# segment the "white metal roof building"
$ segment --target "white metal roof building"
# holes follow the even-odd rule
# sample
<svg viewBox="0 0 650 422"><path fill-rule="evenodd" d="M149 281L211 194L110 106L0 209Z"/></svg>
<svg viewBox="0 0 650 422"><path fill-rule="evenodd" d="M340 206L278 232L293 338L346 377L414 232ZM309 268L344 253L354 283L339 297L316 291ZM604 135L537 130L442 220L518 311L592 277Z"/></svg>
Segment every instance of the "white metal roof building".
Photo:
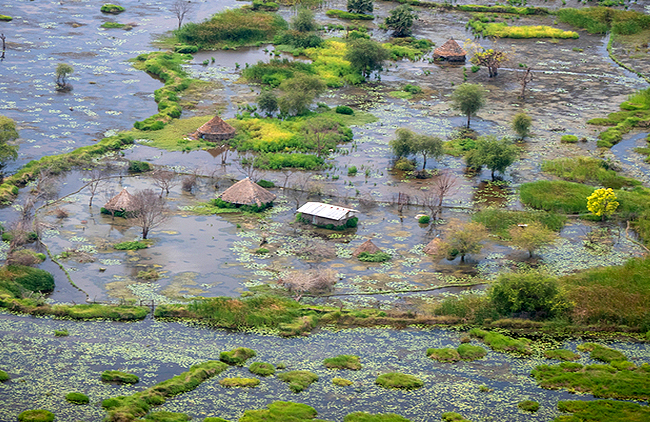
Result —
<svg viewBox="0 0 650 422"><path fill-rule="evenodd" d="M298 209L297 212L302 214L304 218L311 217L311 222L315 224L340 224L344 223L349 219L355 216L359 211L335 205L316 202L308 202Z"/></svg>

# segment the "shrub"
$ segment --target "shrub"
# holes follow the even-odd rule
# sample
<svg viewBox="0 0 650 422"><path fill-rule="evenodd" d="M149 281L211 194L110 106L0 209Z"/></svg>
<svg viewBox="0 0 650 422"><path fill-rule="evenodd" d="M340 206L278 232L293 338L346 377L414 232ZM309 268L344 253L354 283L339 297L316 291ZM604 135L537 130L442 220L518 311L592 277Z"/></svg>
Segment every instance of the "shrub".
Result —
<svg viewBox="0 0 650 422"><path fill-rule="evenodd" d="M192 54L197 53L199 49L197 46L191 45L178 45L174 47L174 51L178 53L185 54Z"/></svg>
<svg viewBox="0 0 650 422"><path fill-rule="evenodd" d="M391 259L392 255L382 252L378 252L373 254L368 252L361 252L357 257L360 261L365 262L385 262Z"/></svg>
<svg viewBox="0 0 650 422"><path fill-rule="evenodd" d="M578 137L575 135L563 135L561 138L561 142L564 143L577 143L578 141Z"/></svg>
<svg viewBox="0 0 650 422"><path fill-rule="evenodd" d="M336 107L335 112L339 114L349 115L353 115L354 114L354 110L351 108L347 106L340 105Z"/></svg>
<svg viewBox="0 0 650 422"><path fill-rule="evenodd" d="M406 84L402 89L405 93L406 92L410 93L414 95L420 94L423 92L422 88L418 86L410 84Z"/></svg>
<svg viewBox="0 0 650 422"><path fill-rule="evenodd" d="M535 412L539 410L539 403L534 401L529 400L525 400L519 403L518 403L517 407L522 410L530 412Z"/></svg>
<svg viewBox="0 0 650 422"><path fill-rule="evenodd" d="M260 384L260 380L256 378L225 378L219 381L220 386L229 387L255 387Z"/></svg>
<svg viewBox="0 0 650 422"><path fill-rule="evenodd" d="M257 184L261 187L266 189L275 187L275 185L273 182L262 179L257 182Z"/></svg>
<svg viewBox="0 0 650 422"><path fill-rule="evenodd" d="M89 402L89 397L86 395L82 393L76 392L71 392L66 395L66 400L72 403L77 404L88 404Z"/></svg>
<svg viewBox="0 0 650 422"><path fill-rule="evenodd" d="M105 4L101 6L101 12L105 13L118 14L126 10L125 9L125 8L121 6L112 4Z"/></svg>
<svg viewBox="0 0 650 422"><path fill-rule="evenodd" d="M424 385L423 381L412 375L405 374L401 373L394 372L392 373L388 373L378 376L375 382L378 385L385 388L393 388L410 390L411 389L416 389L420 388Z"/></svg>
<svg viewBox="0 0 650 422"><path fill-rule="evenodd" d="M426 352L427 356L432 359L441 362L456 362L461 360L460 356L456 349L450 348L441 348L437 349L433 348L429 348Z"/></svg>
<svg viewBox="0 0 650 422"><path fill-rule="evenodd" d="M292 391L296 393L300 392L304 390L310 385L314 382L318 381L319 377L315 374L309 371L289 371L291 372L282 373L278 374L278 378L283 381L289 383L289 387Z"/></svg>
<svg viewBox="0 0 650 422"><path fill-rule="evenodd" d="M351 381L343 378L336 377L332 379L332 383L335 385L344 387L349 386L355 384Z"/></svg>
<svg viewBox="0 0 650 422"><path fill-rule="evenodd" d="M426 215L423 215L419 217L418 222L420 224L429 224L430 220L430 216Z"/></svg>
<svg viewBox="0 0 650 422"><path fill-rule="evenodd" d="M411 160L405 157L402 157L397 160L394 166L395 170L406 171L413 171L415 168L415 163Z"/></svg>
<svg viewBox="0 0 650 422"><path fill-rule="evenodd" d="M36 410L28 410L24 411L18 415L18 422L51 422L55 420L55 416L52 412L42 409Z"/></svg>
<svg viewBox="0 0 650 422"><path fill-rule="evenodd" d="M323 361L324 365L328 368L344 369L357 370L361 369L360 361L358 356L350 355L341 355L331 358L327 358Z"/></svg>
<svg viewBox="0 0 650 422"><path fill-rule="evenodd" d="M256 356L256 352L251 349L243 347L239 347L231 351L221 352L220 355L220 360L230 365L241 366L249 359Z"/></svg>
<svg viewBox="0 0 650 422"><path fill-rule="evenodd" d="M10 377L6 371L2 370L0 370L0 382L4 382L10 379Z"/></svg>
<svg viewBox="0 0 650 422"><path fill-rule="evenodd" d="M139 382L139 378L135 375L115 370L107 370L102 373L101 377L102 381L109 382L114 382L124 384L134 384Z"/></svg>
<svg viewBox="0 0 650 422"><path fill-rule="evenodd" d="M134 160L130 160L128 168L129 172L136 173L146 172L151 170L151 166L149 163L141 161Z"/></svg>
<svg viewBox="0 0 650 422"><path fill-rule="evenodd" d="M249 366L249 371L252 373L259 376L269 376L275 374L276 369L273 364L267 363L259 362L255 362Z"/></svg>
<svg viewBox="0 0 650 422"><path fill-rule="evenodd" d="M149 247L149 242L143 241L127 241L119 243L118 243L112 246L116 249L119 250L137 250L144 249Z"/></svg>
<svg viewBox="0 0 650 422"><path fill-rule="evenodd" d="M469 344L465 343L458 346L457 351L459 355L462 360L471 361L480 359L486 356L487 352L483 347Z"/></svg>
<svg viewBox="0 0 650 422"><path fill-rule="evenodd" d="M68 331L66 330L55 330L54 333L55 336L58 337L64 337L69 335Z"/></svg>
<svg viewBox="0 0 650 422"><path fill-rule="evenodd" d="M547 317L562 316L569 308L568 302L560 292L557 279L539 272L526 272L524 273L506 273L499 275L495 284L490 288L489 297L492 303L500 314L506 316L514 316L521 315L537 317Z"/></svg>
<svg viewBox="0 0 650 422"><path fill-rule="evenodd" d="M348 169L348 173L347 171L348 176L353 176L357 174L357 170L358 171L356 166L350 166Z"/></svg>
<svg viewBox="0 0 650 422"><path fill-rule="evenodd" d="M565 361L571 361L579 359L579 355L570 350L562 349L555 349L549 350L544 351L544 356L549 359L553 359Z"/></svg>

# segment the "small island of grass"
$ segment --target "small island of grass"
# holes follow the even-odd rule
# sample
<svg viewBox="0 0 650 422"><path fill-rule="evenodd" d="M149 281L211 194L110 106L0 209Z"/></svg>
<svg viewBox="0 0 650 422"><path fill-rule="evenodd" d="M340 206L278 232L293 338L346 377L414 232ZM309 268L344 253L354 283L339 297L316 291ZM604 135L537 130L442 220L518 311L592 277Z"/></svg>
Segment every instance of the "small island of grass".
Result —
<svg viewBox="0 0 650 422"><path fill-rule="evenodd" d="M139 379L136 375L127 373L121 371L113 370L107 370L102 373L101 377L102 381L108 382L112 382L124 384L134 384L139 382Z"/></svg>
<svg viewBox="0 0 650 422"><path fill-rule="evenodd" d="M326 358L323 362L327 368L344 369L357 370L361 369L360 361L358 356L350 355L341 355L331 358Z"/></svg>
<svg viewBox="0 0 650 422"><path fill-rule="evenodd" d="M407 390L416 389L423 387L424 382L418 378L412 375L394 372L388 373L378 376L375 382L378 385L382 387L387 388L403 389Z"/></svg>
<svg viewBox="0 0 650 422"><path fill-rule="evenodd" d="M289 388L293 391L297 393L303 391L310 385L315 382L320 378L315 373L308 371L291 371L289 372L278 374L278 378L283 381L289 383Z"/></svg>

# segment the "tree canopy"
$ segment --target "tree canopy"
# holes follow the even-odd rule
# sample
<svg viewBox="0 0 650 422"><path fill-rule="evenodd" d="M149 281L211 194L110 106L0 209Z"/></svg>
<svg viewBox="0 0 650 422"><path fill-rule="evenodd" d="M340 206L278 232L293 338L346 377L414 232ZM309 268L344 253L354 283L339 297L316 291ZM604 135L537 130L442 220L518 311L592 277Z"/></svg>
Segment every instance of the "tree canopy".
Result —
<svg viewBox="0 0 650 422"><path fill-rule="evenodd" d="M353 13L361 14L368 13L373 13L374 7L373 0L347 0L347 8L348 12Z"/></svg>
<svg viewBox="0 0 650 422"><path fill-rule="evenodd" d="M273 91L269 90L264 90L258 95L257 100L258 107L260 111L265 112L267 116L271 116L278 108L278 101L277 97Z"/></svg>
<svg viewBox="0 0 650 422"><path fill-rule="evenodd" d="M390 141L390 145L396 158L407 157L414 154L422 154L423 158L423 170L426 168L427 158L432 157L437 158L443 155L443 147L442 140L435 136L419 134L405 128L396 129L396 138Z"/></svg>
<svg viewBox="0 0 650 422"><path fill-rule="evenodd" d="M64 63L58 63L55 73L56 82L59 87L66 87L67 83L66 82L66 77L73 73L75 71L71 65Z"/></svg>
<svg viewBox="0 0 650 422"><path fill-rule="evenodd" d="M394 31L392 36L398 37L402 37L410 35L412 26L417 17L417 15L409 5L400 5L391 11L388 17L385 18L385 25Z"/></svg>
<svg viewBox="0 0 650 422"><path fill-rule="evenodd" d="M284 80L278 88L285 94L278 101L280 111L284 114L289 114L300 115L305 113L315 98L324 92L326 88L325 84L319 77L310 75L297 75L292 78Z"/></svg>
<svg viewBox="0 0 650 422"><path fill-rule="evenodd" d="M465 160L468 167L479 169L484 166L491 170L491 174L493 181L495 176L495 172L503 173L507 167L511 165L517 158L519 154L519 149L508 140L506 139L497 140L494 136L488 136L477 139L476 143L476 148L467 152L465 156Z"/></svg>
<svg viewBox="0 0 650 422"><path fill-rule="evenodd" d="M485 90L482 86L475 84L464 83L456 88L451 97L452 103L452 108L456 109L467 116L467 128L469 128L471 115L476 113L480 109L485 106L486 102L485 95Z"/></svg>
<svg viewBox="0 0 650 422"><path fill-rule="evenodd" d="M298 10L296 15L292 18L291 23L291 28L299 32L311 32L316 30L317 26L314 18L314 14L311 10L306 7L302 7L298 9Z"/></svg>
<svg viewBox="0 0 650 422"><path fill-rule="evenodd" d="M513 244L520 249L527 250L532 258L533 251L544 245L548 244L554 241L557 237L556 233L549 229L540 222L532 222L524 226L519 226L515 225L508 230Z"/></svg>
<svg viewBox="0 0 650 422"><path fill-rule="evenodd" d="M361 73L364 78L368 78L372 72L381 70L383 66L384 61L388 59L390 55L388 51L379 43L369 39L359 38L349 41L347 51L344 58L350 62L353 69Z"/></svg>
<svg viewBox="0 0 650 422"><path fill-rule="evenodd" d="M595 190L587 199L587 207L590 212L597 216L601 217L604 222L605 217L612 215L615 212L619 205L616 195L612 188L601 188Z"/></svg>
<svg viewBox="0 0 650 422"><path fill-rule="evenodd" d="M8 161L15 160L17 156L18 147L6 143L16 140L19 136L15 123L13 120L5 116L0 115L0 168L4 167Z"/></svg>

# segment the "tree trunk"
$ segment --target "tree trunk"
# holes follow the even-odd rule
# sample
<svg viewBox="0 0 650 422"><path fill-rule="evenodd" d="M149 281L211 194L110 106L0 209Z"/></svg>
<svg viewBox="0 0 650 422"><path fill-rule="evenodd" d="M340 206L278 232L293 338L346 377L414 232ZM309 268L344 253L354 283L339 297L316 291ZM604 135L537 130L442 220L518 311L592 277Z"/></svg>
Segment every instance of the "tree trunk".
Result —
<svg viewBox="0 0 650 422"><path fill-rule="evenodd" d="M423 158L424 162L423 161L423 166L422 170L424 171L426 167L427 159L427 155L425 154L423 154Z"/></svg>
<svg viewBox="0 0 650 422"><path fill-rule="evenodd" d="M493 182L495 178L495 171L493 168L491 171L491 178Z"/></svg>
<svg viewBox="0 0 650 422"><path fill-rule="evenodd" d="M148 235L149 229L148 227L143 227L142 236L144 241L145 240L146 240Z"/></svg>
<svg viewBox="0 0 650 422"><path fill-rule="evenodd" d="M470 119L471 113L468 113L467 116L467 128L470 128Z"/></svg>

